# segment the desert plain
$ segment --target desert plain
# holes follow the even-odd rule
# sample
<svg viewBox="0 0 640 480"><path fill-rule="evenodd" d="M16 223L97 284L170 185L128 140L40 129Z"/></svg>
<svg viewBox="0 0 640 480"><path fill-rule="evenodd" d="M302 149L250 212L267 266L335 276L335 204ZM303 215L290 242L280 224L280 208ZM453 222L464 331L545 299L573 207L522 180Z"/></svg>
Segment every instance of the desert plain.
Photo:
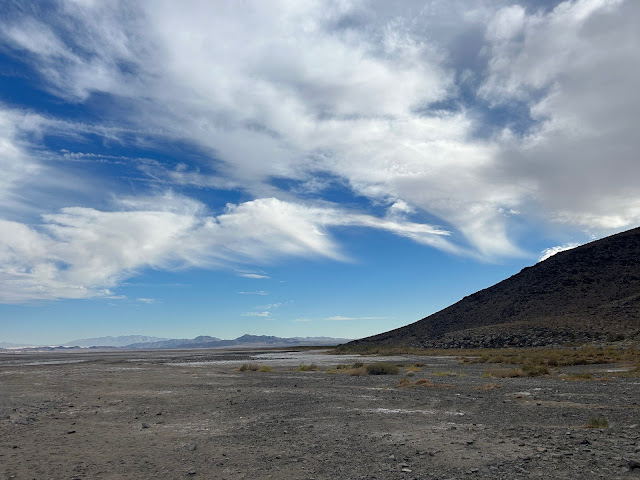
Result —
<svg viewBox="0 0 640 480"><path fill-rule="evenodd" d="M251 351L160 351L7 353L0 355L0 478L5 479L257 479L352 479L356 480L517 479L540 478L571 479L640 479L640 468L634 468L640 457L640 377L624 375L625 364L608 364L554 368L551 375L514 378L490 378L487 364L461 363L457 356L403 356L384 357L338 356L319 351ZM395 375L352 375L338 365L379 361L401 366ZM263 366L265 371L237 371L246 364ZM299 371L300 365L315 365L317 369Z"/></svg>

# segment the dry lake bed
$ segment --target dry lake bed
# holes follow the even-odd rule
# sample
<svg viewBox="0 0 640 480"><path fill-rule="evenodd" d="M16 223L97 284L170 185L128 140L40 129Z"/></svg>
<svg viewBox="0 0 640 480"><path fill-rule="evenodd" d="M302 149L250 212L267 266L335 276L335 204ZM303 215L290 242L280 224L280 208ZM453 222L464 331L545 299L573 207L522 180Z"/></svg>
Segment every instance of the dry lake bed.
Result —
<svg viewBox="0 0 640 480"><path fill-rule="evenodd" d="M614 377L616 365L589 366L598 380L569 380L558 375L530 378L483 378L487 364L462 364L454 357L390 357L382 359L397 364L424 363L404 381L411 385L397 386L408 371L404 366L397 375L353 376L334 369L337 365L362 361L369 364L380 358L330 355L316 352L258 351L189 351L0 354L0 478L5 479L268 479L524 479L528 478L585 479L640 479L640 468L633 468L640 455L640 378ZM271 367L271 372L235 371L246 362ZM593 418L607 419L608 428L585 428ZM318 371L296 371L300 364L317 364ZM582 371L578 366L562 369L568 373Z"/></svg>

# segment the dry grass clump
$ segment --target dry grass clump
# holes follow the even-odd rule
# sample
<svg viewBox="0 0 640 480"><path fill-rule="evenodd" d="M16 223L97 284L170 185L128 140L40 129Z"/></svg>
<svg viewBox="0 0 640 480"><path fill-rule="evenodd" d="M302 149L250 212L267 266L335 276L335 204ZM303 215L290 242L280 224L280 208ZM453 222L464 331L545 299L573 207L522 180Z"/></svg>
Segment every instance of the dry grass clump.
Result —
<svg viewBox="0 0 640 480"><path fill-rule="evenodd" d="M421 387L444 388L452 388L455 386L446 384L432 383L429 379L425 378L418 379L414 382L405 377L399 381L396 385L396 387Z"/></svg>
<svg viewBox="0 0 640 480"><path fill-rule="evenodd" d="M458 376L458 373L451 371L439 371L437 370L433 372L433 374L434 376L441 377Z"/></svg>
<svg viewBox="0 0 640 480"><path fill-rule="evenodd" d="M535 377L539 376L550 375L551 371L547 365L531 364L525 364L521 367L525 375L523 376L531 377Z"/></svg>
<svg viewBox="0 0 640 480"><path fill-rule="evenodd" d="M591 428L600 429L607 428L609 427L609 423L607 419L603 417L591 417L587 423L585 428Z"/></svg>
<svg viewBox="0 0 640 480"><path fill-rule="evenodd" d="M401 380L396 383L396 387L404 387L411 386L412 384L412 382L407 378L402 378Z"/></svg>
<svg viewBox="0 0 640 480"><path fill-rule="evenodd" d="M483 386L479 387L476 388L476 390L484 391L485 390L489 390L502 388L502 386L496 383L488 383Z"/></svg>
<svg viewBox="0 0 640 480"><path fill-rule="evenodd" d="M351 376L364 376L368 375L367 369L364 367L359 367L357 368L353 368L350 369L345 372Z"/></svg>
<svg viewBox="0 0 640 480"><path fill-rule="evenodd" d="M417 380L415 383L416 386L433 386L433 383L429 380L425 378L424 378Z"/></svg>
<svg viewBox="0 0 640 480"><path fill-rule="evenodd" d="M308 371L318 371L319 369L319 367L315 364L305 365L307 364L301 364L297 369L297 371L305 372Z"/></svg>
<svg viewBox="0 0 640 480"><path fill-rule="evenodd" d="M490 368L483 371L482 378L515 378L524 376L524 372L519 368Z"/></svg>
<svg viewBox="0 0 640 480"><path fill-rule="evenodd" d="M272 372L272 367L265 365L261 365L253 363L246 363L235 369L235 371L242 372Z"/></svg>

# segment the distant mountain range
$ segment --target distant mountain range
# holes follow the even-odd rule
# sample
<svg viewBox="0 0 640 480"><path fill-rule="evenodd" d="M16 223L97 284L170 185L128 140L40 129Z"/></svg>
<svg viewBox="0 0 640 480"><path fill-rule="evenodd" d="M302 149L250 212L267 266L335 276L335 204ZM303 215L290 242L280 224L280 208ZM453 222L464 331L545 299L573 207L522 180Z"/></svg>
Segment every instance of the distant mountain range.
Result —
<svg viewBox="0 0 640 480"><path fill-rule="evenodd" d="M350 341L350 339L323 337L301 337L285 338L269 336L244 335L232 340L224 340L216 337L206 336L199 336L192 339L164 339L156 337L137 335L130 336L103 337L75 340L59 346L26 346L4 343L0 344L0 349L45 350L67 350L77 348L142 350L147 349L182 349L234 347L241 348L276 347L309 346L331 346L340 344Z"/></svg>
<svg viewBox="0 0 640 480"><path fill-rule="evenodd" d="M640 340L640 228L635 228L555 255L493 286L475 293L444 309L412 324L384 333L351 342L348 346L364 347L387 346L406 346L422 348L450 348L559 345L606 341Z"/></svg>
<svg viewBox="0 0 640 480"><path fill-rule="evenodd" d="M118 337L109 336L74 340L64 343L64 346L79 346L83 347L102 346L123 347L131 344L138 343L155 342L168 340L170 339L157 337L140 335L129 335L125 336L116 336Z"/></svg>

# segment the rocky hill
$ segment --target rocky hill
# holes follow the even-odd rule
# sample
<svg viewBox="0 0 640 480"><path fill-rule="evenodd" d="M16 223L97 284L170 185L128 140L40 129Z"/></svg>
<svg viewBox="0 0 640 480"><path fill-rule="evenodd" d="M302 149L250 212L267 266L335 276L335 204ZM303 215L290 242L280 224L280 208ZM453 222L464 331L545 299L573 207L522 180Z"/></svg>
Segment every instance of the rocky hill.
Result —
<svg viewBox="0 0 640 480"><path fill-rule="evenodd" d="M556 345L608 340L640 339L640 228L636 228L555 255L493 286L466 297L445 309L407 326L349 343L350 346L374 346L381 345L432 348L527 346Z"/></svg>

